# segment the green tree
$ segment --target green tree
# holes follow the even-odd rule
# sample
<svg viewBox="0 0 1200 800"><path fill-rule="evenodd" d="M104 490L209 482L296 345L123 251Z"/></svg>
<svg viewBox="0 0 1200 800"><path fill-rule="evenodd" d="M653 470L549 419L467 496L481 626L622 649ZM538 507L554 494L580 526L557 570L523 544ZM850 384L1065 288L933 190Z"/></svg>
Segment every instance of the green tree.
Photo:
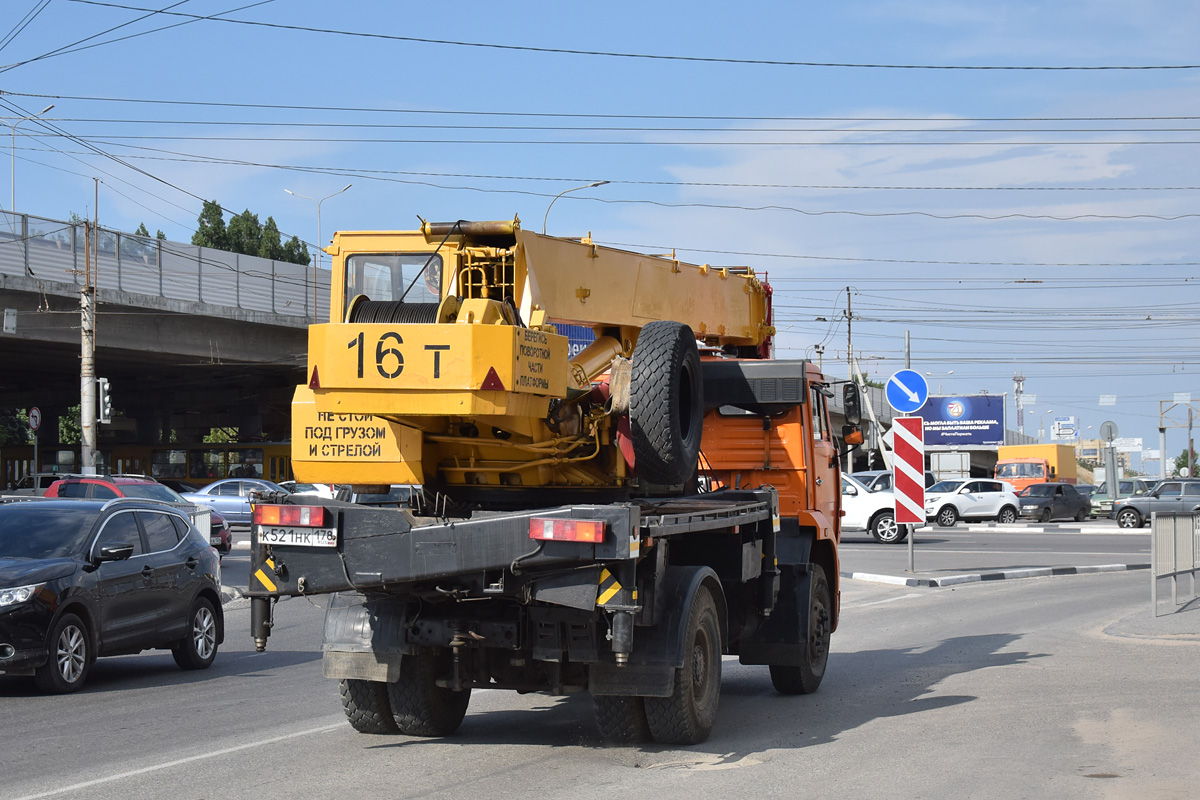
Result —
<svg viewBox="0 0 1200 800"><path fill-rule="evenodd" d="M281 236L276 223L272 217L268 217L266 222L262 227L257 255L263 258L278 260L282 260L284 251L281 241Z"/></svg>
<svg viewBox="0 0 1200 800"><path fill-rule="evenodd" d="M308 266L311 260L307 247L294 235L283 247L282 254L280 260L303 265Z"/></svg>
<svg viewBox="0 0 1200 800"><path fill-rule="evenodd" d="M164 240L167 238L164 232L160 228L156 232L155 238L159 240Z"/></svg>
<svg viewBox="0 0 1200 800"><path fill-rule="evenodd" d="M249 255L258 255L262 237L262 227L257 215L246 209L240 214L231 218L227 228L226 249L238 253Z"/></svg>
<svg viewBox="0 0 1200 800"><path fill-rule="evenodd" d="M80 444L82 440L81 406L78 402L68 408L66 415L59 417L59 443L66 445Z"/></svg>
<svg viewBox="0 0 1200 800"><path fill-rule="evenodd" d="M1175 472L1178 473L1182 470L1188 467L1188 449L1185 447L1174 461ZM1193 465L1200 464L1200 456L1197 455L1197 452L1193 447L1192 452L1192 461Z"/></svg>
<svg viewBox="0 0 1200 800"><path fill-rule="evenodd" d="M12 445L28 444L30 440L30 432L27 413L23 410L17 409L5 409L0 411L0 446L7 444Z"/></svg>
<svg viewBox="0 0 1200 800"><path fill-rule="evenodd" d="M198 222L198 228L192 239L192 244L304 265L309 265L310 259L307 249L295 235L286 245L282 244L282 236L273 217L268 217L265 224L260 222L258 215L247 209L240 214L233 216L226 226L221 206L215 201L205 201Z"/></svg>
<svg viewBox="0 0 1200 800"><path fill-rule="evenodd" d="M192 244L196 245L221 249L228 249L228 235L222 209L219 203L215 201L204 201L203 207L198 219L198 228L192 238Z"/></svg>
<svg viewBox="0 0 1200 800"><path fill-rule="evenodd" d="M209 433L203 437L203 443L221 444L237 442L238 432L238 428L211 428Z"/></svg>
<svg viewBox="0 0 1200 800"><path fill-rule="evenodd" d="M135 232L135 235L144 237L149 238L150 235L143 221L139 225Z"/></svg>

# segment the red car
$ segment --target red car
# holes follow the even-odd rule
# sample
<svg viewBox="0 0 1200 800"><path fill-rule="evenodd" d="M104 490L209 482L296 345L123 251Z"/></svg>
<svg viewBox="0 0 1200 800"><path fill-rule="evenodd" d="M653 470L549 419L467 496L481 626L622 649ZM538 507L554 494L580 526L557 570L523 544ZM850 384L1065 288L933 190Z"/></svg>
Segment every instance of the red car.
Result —
<svg viewBox="0 0 1200 800"><path fill-rule="evenodd" d="M77 476L56 481L46 490L45 497L105 499L128 497L155 500L178 506L195 506L175 491L151 478L135 476ZM211 518L210 545L222 555L229 553L232 548L231 534L226 520L213 509Z"/></svg>

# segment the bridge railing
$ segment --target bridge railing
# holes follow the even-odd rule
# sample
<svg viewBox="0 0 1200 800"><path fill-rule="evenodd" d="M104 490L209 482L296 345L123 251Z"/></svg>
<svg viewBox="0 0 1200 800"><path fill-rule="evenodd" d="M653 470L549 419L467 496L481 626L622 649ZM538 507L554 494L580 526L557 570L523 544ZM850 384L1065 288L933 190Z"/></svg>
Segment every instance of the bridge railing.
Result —
<svg viewBox="0 0 1200 800"><path fill-rule="evenodd" d="M100 228L97 259L93 267L97 288L297 317L297 324L315 319L327 319L329 272L301 265ZM0 274L82 285L85 278L85 232L82 224L0 211Z"/></svg>

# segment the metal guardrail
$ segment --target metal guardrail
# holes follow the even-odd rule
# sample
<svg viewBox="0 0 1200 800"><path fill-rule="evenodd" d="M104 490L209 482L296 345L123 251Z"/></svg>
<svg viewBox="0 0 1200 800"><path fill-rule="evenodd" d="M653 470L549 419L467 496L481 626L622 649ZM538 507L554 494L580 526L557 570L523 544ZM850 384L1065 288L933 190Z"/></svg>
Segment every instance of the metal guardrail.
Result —
<svg viewBox="0 0 1200 800"><path fill-rule="evenodd" d="M1152 588L1151 595L1153 616L1160 617L1159 579L1171 579L1171 604L1169 614L1200 596L1197 591L1197 573L1200 569L1200 514L1190 513L1153 513L1151 517L1151 576ZM1179 587L1179 577L1190 576L1190 592L1180 600Z"/></svg>
<svg viewBox="0 0 1200 800"><path fill-rule="evenodd" d="M100 228L95 272L97 288L274 314L297 318L297 326L314 319L314 302L318 319L327 319L329 272L300 265L188 244L139 236ZM0 211L0 275L5 275L81 285L84 279L85 239L83 224ZM318 289L314 299L314 281Z"/></svg>

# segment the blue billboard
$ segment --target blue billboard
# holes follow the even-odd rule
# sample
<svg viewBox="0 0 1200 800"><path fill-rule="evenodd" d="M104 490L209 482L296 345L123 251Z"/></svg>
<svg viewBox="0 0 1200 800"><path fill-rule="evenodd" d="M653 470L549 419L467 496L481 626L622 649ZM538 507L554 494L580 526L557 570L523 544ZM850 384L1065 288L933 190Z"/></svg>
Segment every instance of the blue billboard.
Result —
<svg viewBox="0 0 1200 800"><path fill-rule="evenodd" d="M594 330L589 326L555 323L558 334L568 337L569 342L568 359L573 358L595 340Z"/></svg>
<svg viewBox="0 0 1200 800"><path fill-rule="evenodd" d="M971 396L930 396L919 413L924 419L924 437L926 446L1000 445L1004 443L1004 395L975 395Z"/></svg>

